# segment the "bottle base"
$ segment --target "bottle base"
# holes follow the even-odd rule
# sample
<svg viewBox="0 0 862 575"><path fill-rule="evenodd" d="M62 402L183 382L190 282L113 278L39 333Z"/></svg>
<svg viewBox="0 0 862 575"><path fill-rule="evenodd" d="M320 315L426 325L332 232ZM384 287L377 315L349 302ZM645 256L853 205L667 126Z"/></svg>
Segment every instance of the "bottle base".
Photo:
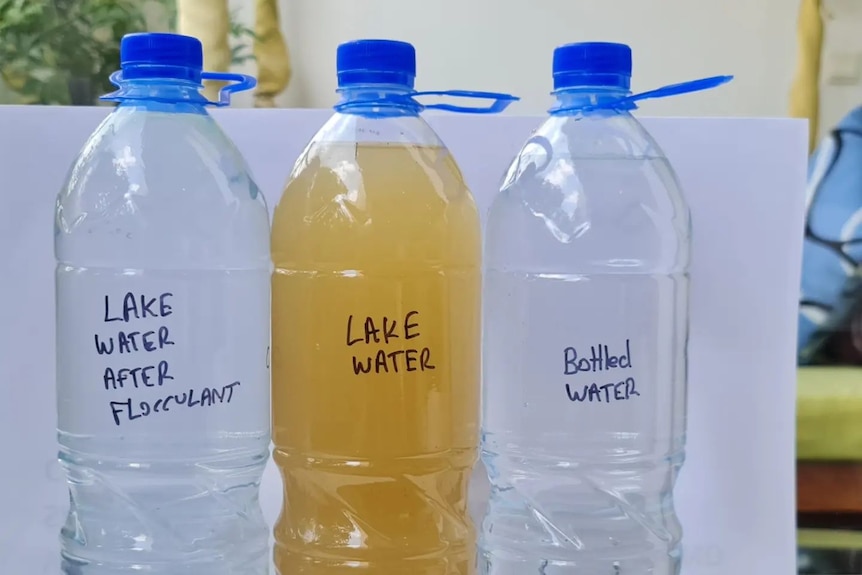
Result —
<svg viewBox="0 0 862 575"><path fill-rule="evenodd" d="M444 556L431 557L427 556L405 557L382 556L372 559L366 556L363 560L356 556L349 558L332 554L325 555L287 552L276 543L276 552L274 556L275 575L476 575L476 565L473 545L461 547Z"/></svg>
<svg viewBox="0 0 862 575"><path fill-rule="evenodd" d="M594 557L564 560L517 556L508 553L502 554L480 549L477 554L478 568L477 575L645 575L680 575L681 563L678 558L665 557L660 560L651 560L647 558L628 558L618 560Z"/></svg>
<svg viewBox="0 0 862 575"><path fill-rule="evenodd" d="M256 554L240 561L235 558L227 560L183 562L169 561L103 561L85 560L61 552L61 567L60 574L65 575L137 575L145 573L147 575L270 575L269 554L265 552Z"/></svg>

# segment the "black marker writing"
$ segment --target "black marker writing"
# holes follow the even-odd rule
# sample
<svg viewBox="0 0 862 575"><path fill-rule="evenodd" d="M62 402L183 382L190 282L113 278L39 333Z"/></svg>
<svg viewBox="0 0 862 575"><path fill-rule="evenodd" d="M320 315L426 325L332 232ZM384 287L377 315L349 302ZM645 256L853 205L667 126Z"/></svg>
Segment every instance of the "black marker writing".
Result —
<svg viewBox="0 0 862 575"><path fill-rule="evenodd" d="M601 385L594 383L586 385L575 387L567 383L565 386L569 400L575 402L604 402L608 403L614 401L627 400L634 396L640 396L640 394L636 389L635 380L630 377L623 381Z"/></svg>
<svg viewBox="0 0 862 575"><path fill-rule="evenodd" d="M352 360L355 375L371 373L393 373L423 371L437 369L430 362L430 351L427 347L420 350L414 349L398 350L387 353L383 350L379 350L376 355L361 359L354 356Z"/></svg>
<svg viewBox="0 0 862 575"><path fill-rule="evenodd" d="M160 350L169 345L176 345L170 338L168 326L160 326L157 330L139 331L118 331L116 338L111 336L106 339L100 338L98 334L94 335L96 349L99 355L111 355L115 350L121 354L128 354L143 351L151 352Z"/></svg>
<svg viewBox="0 0 862 575"><path fill-rule="evenodd" d="M241 382L237 381L219 388L204 388L198 397L194 388L186 392L167 395L152 402L144 401L135 401L131 398L121 401L111 401L110 406L115 424L119 426L122 421L131 421L159 413L169 412L172 406L191 408L198 407L207 407L224 403L230 403L233 397L234 388L239 387Z"/></svg>
<svg viewBox="0 0 862 575"><path fill-rule="evenodd" d="M121 321L127 323L134 319L145 319L149 317L168 317L172 312L172 307L167 301L174 296L169 292L162 293L160 296L150 298L143 294L136 294L132 292L127 292L122 299L122 310L120 314L112 316L110 310L110 298L106 294L104 298L104 321L108 322Z"/></svg>
<svg viewBox="0 0 862 575"><path fill-rule="evenodd" d="M103 376L104 385L106 390L117 389L122 389L129 386L136 388L143 387L159 387L163 386L165 382L174 379L168 372L169 368L168 362L163 360L156 365L151 365L143 367L127 368L122 368L115 370L110 367L106 367Z"/></svg>
<svg viewBox="0 0 862 575"><path fill-rule="evenodd" d="M346 343L348 347L360 344L370 345L374 344L386 346L393 345L399 340L410 340L420 336L418 317L419 311L411 310L400 320L384 316L378 321L369 316L357 323L362 328L354 327L354 316L350 315L347 320ZM380 349L369 355L353 355L352 360L352 368L355 375L374 373L398 373L433 370L437 367L431 362L431 348L418 346L407 349L398 349L392 350Z"/></svg>
<svg viewBox="0 0 862 575"><path fill-rule="evenodd" d="M112 310L110 295L104 295L104 323L122 322L123 328L110 335L93 334L97 356L127 355L156 353L175 345L168 325L147 326L154 321L163 322L174 313L171 292L165 292L155 297L128 292L121 299L122 303ZM109 401L109 407L116 426L155 414L169 412L173 406L183 406L189 408L231 403L235 389L241 385L238 380L221 387L207 387L200 391L192 389L182 393L170 393L155 400L130 397L122 401ZM126 390L141 390L148 399L150 392L145 389L169 388L175 386L168 359L149 359L146 365L131 367L105 366L102 376L104 391ZM269 363L269 349L267 349L267 367Z"/></svg>
<svg viewBox="0 0 862 575"><path fill-rule="evenodd" d="M598 373L613 370L627 370L633 367L630 340L625 339L625 351L615 355L609 345L601 343L591 346L589 356L579 356L577 349L573 347L568 347L563 350L563 374L567 376L586 374L593 374L590 379L596 378ZM593 381L572 383L568 381L565 385L566 393L570 402L590 402L609 403L615 401L624 401L640 396L634 377L625 377L624 379L610 382L598 382Z"/></svg>
<svg viewBox="0 0 862 575"><path fill-rule="evenodd" d="M393 340L403 337L406 341L419 336L418 323L411 323L412 318L418 315L419 311L410 311L405 316L399 329L399 320L383 316L378 326L372 317L366 317L363 323L362 332L359 336L352 335L354 315L349 315L347 322L347 345L351 346L360 343L368 344L373 343L387 345Z"/></svg>
<svg viewBox="0 0 862 575"><path fill-rule="evenodd" d="M605 371L617 368L627 369L632 367L631 361L630 340L625 339L625 352L618 355L613 355L608 345L600 344L590 347L590 357L579 357L577 350L573 347L569 347L564 350L564 358L565 364L564 375L571 375L583 372L590 372Z"/></svg>

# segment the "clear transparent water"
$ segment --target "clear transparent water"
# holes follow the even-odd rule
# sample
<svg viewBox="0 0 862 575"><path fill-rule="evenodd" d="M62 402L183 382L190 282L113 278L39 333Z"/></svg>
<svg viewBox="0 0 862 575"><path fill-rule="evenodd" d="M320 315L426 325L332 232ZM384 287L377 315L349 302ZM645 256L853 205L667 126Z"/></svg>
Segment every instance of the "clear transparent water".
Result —
<svg viewBox="0 0 862 575"><path fill-rule="evenodd" d="M121 106L101 125L82 150L58 199L55 226L57 301L57 386L59 455L70 489L70 511L61 533L61 571L67 575L142 573L150 575L261 575L269 573L268 530L258 502L259 483L269 454L269 319L270 269L267 208L238 152L211 119L198 106L184 105L181 113L165 104L141 107Z"/></svg>
<svg viewBox="0 0 862 575"><path fill-rule="evenodd" d="M492 490L480 537L479 570L486 574L678 575L680 569L682 530L673 508L673 486L684 458L688 276L688 213L672 172L658 147L629 115L593 118L551 117L522 149L491 209L486 232L482 458L488 470Z"/></svg>

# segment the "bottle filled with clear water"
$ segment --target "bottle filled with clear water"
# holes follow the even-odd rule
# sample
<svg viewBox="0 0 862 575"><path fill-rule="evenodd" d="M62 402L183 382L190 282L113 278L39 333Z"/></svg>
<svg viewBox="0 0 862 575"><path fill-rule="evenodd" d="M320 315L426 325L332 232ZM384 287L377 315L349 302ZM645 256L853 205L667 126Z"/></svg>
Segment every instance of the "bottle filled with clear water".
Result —
<svg viewBox="0 0 862 575"><path fill-rule="evenodd" d="M482 456L491 481L491 496L481 535L479 559L483 574L676 575L680 570L681 528L674 511L673 486L684 457L686 418L686 353L688 316L689 212L670 164L654 139L631 114L636 99L708 88L730 78L717 77L634 97L630 92L631 52L626 44L584 43L558 47L554 54L555 107L515 158L488 215L485 251L484 371Z"/></svg>
<svg viewBox="0 0 862 575"><path fill-rule="evenodd" d="M207 112L208 101L200 94L202 78L227 81L220 104L226 104L230 92L253 87L253 78L202 72L202 45L194 38L168 34L135 34L122 38L120 71L111 77L119 90L104 98L119 103L85 143L57 200L55 213L57 377L59 458L68 478L71 508L61 534L61 565L65 575L116 575L127 573L154 575L263 575L268 573L268 530L258 502L259 485L269 451L269 374L268 361L270 289L269 223L266 205L240 153Z"/></svg>

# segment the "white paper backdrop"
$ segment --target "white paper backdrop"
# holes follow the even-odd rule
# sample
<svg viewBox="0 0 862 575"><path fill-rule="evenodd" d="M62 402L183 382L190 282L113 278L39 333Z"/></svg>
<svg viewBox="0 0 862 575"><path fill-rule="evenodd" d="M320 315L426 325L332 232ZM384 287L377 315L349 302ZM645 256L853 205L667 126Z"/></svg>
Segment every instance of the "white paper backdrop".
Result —
<svg viewBox="0 0 862 575"><path fill-rule="evenodd" d="M790 120L650 118L645 120L676 168L692 209L694 232L691 313L688 456L678 483L677 503L684 529L684 575L790 574L795 572L795 335L803 220L807 132L805 122ZM103 108L0 107L0 571L5 575L58 575L58 534L69 499L55 455L53 251L53 200L78 149L108 110ZM216 116L244 152L272 209L296 156L330 112L323 110L237 110L217 110ZM437 115L429 118L455 154L484 214L509 162L540 118ZM274 520L281 504L280 479L271 464L265 476L262 501L268 518ZM475 475L474 512L480 515L488 488L480 465Z"/></svg>

